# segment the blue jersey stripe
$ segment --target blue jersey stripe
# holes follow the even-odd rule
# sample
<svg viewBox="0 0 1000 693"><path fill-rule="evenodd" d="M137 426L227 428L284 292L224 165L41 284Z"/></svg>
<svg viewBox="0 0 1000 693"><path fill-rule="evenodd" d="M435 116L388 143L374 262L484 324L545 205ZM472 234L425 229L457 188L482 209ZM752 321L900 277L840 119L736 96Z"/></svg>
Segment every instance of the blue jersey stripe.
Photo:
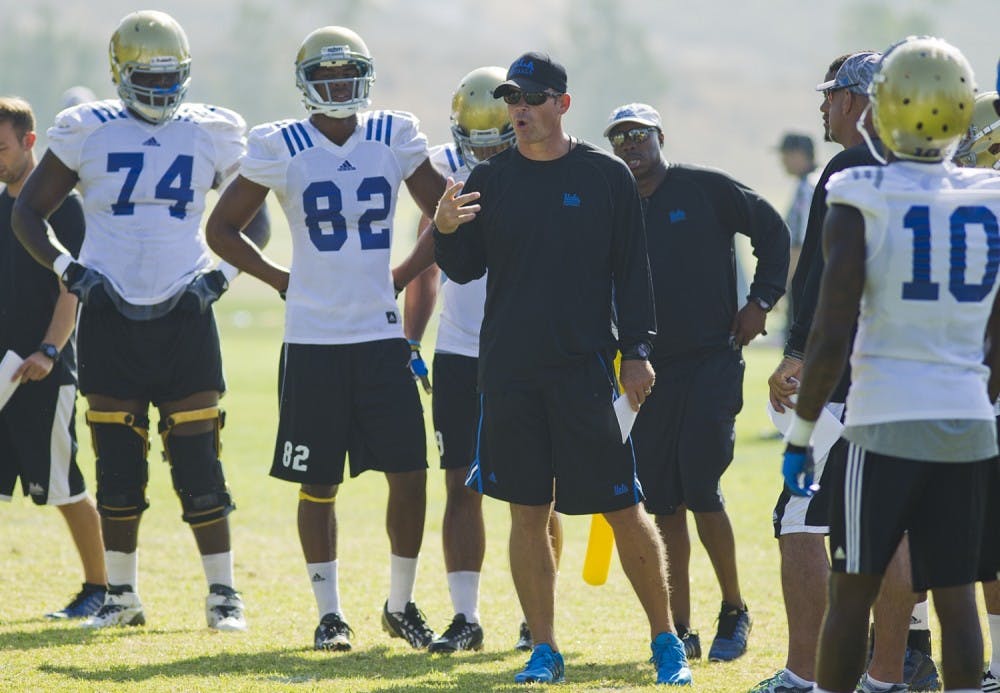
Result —
<svg viewBox="0 0 1000 693"><path fill-rule="evenodd" d="M377 119L374 140L381 141L382 136L383 118L382 114L380 114Z"/></svg>
<svg viewBox="0 0 1000 693"><path fill-rule="evenodd" d="M282 131L289 133L292 138L294 139L297 151L300 152L305 148L303 142L295 128L292 126L286 126Z"/></svg>
<svg viewBox="0 0 1000 693"><path fill-rule="evenodd" d="M296 152L295 148L292 142L286 129L282 128L280 131L288 149L291 156L295 156Z"/></svg>
<svg viewBox="0 0 1000 693"><path fill-rule="evenodd" d="M366 128L366 139L371 141L373 132L373 119L369 118Z"/></svg>
<svg viewBox="0 0 1000 693"><path fill-rule="evenodd" d="M295 127L301 135L305 142L307 147L312 147L313 145L305 127L300 123L295 123Z"/></svg>
<svg viewBox="0 0 1000 693"><path fill-rule="evenodd" d="M385 143L388 147L391 145L392 116L393 115L387 114L386 118L386 122Z"/></svg>
<svg viewBox="0 0 1000 693"><path fill-rule="evenodd" d="M445 152L447 157L448 163L452 171L452 172L456 172L457 168L455 160L450 147L445 147Z"/></svg>
<svg viewBox="0 0 1000 693"><path fill-rule="evenodd" d="M102 123L107 122L108 118L104 116L97 107L93 107L90 109L93 113Z"/></svg>

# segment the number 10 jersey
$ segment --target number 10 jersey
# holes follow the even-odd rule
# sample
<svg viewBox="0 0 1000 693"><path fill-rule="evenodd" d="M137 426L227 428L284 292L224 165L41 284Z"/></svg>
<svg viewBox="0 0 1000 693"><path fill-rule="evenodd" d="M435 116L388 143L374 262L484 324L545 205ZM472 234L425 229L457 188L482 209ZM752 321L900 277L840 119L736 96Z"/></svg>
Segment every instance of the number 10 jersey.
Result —
<svg viewBox="0 0 1000 693"><path fill-rule="evenodd" d="M274 122L253 128L248 139L248 151L241 164L240 175L274 191L285 213L292 238L292 258L285 319L285 342L305 344L347 344L402 337L402 328L390 273L392 227L399 187L429 156L426 136L419 132L417 119L409 113L394 111L371 111L357 114L358 127L343 145L333 143L306 119Z"/></svg>
<svg viewBox="0 0 1000 693"><path fill-rule="evenodd" d="M857 208L864 216L866 255L864 292L860 307L859 324L851 359L853 381L847 400L846 426L857 426L889 422L950 419L992 419L994 415L985 384L990 371L983 363L984 334L997 291L997 273L1000 266L1000 173L981 169L962 169L949 164L896 162L884 167L855 167L833 175L827 186L827 202Z"/></svg>

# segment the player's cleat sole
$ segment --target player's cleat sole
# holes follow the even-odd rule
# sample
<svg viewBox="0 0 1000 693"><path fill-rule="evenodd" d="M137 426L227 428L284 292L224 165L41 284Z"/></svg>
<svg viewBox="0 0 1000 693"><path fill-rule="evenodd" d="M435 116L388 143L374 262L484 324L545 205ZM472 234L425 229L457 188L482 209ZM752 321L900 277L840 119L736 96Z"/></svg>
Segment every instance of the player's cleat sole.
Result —
<svg viewBox="0 0 1000 693"><path fill-rule="evenodd" d="M327 613L322 618L314 633L314 649L334 651L348 651L353 648L349 638L354 634L352 630L338 613Z"/></svg>
<svg viewBox="0 0 1000 693"><path fill-rule="evenodd" d="M382 619L382 627L390 636L404 639L415 649L426 649L436 637L434 632L427 624L424 615L416 606L414 602L407 602L403 612L389 612L387 603L383 606Z"/></svg>
<svg viewBox="0 0 1000 693"><path fill-rule="evenodd" d="M484 633L479 623L468 623L464 614L456 614L448 628L428 645L428 651L432 653L447 654L467 650L481 650L483 647Z"/></svg>
<svg viewBox="0 0 1000 693"><path fill-rule="evenodd" d="M86 618L96 614L104 603L107 590L105 586L84 583L81 589L63 609L46 614L47 618L59 620L68 619Z"/></svg>
<svg viewBox="0 0 1000 693"><path fill-rule="evenodd" d="M650 661L657 668L657 684L684 686L692 684L692 676L689 664L686 657L684 644L674 633L662 632L650 643L652 654Z"/></svg>
<svg viewBox="0 0 1000 693"><path fill-rule="evenodd" d="M82 628L97 629L116 626L134 626L145 625L145 619L142 606L137 594L132 591L109 590L106 594L104 602L98 611L81 624Z"/></svg>
<svg viewBox="0 0 1000 693"><path fill-rule="evenodd" d="M515 683L560 683L565 681L565 675L564 662L561 654L553 651L549 645L543 643L535 647L524 669L515 675L514 679Z"/></svg>
<svg viewBox="0 0 1000 693"><path fill-rule="evenodd" d="M983 674L982 683L982 689L983 693L1000 693L1000 677L995 676L988 668Z"/></svg>
<svg viewBox="0 0 1000 693"><path fill-rule="evenodd" d="M215 630L226 632L242 632L247 630L247 624L244 612L244 604L239 593L230 587L219 584L211 584L209 594L206 598L206 618L208 627Z"/></svg>
<svg viewBox="0 0 1000 693"><path fill-rule="evenodd" d="M519 637L515 644L514 648L516 651L529 652L533 649L533 637L527 623L522 621L519 630Z"/></svg>

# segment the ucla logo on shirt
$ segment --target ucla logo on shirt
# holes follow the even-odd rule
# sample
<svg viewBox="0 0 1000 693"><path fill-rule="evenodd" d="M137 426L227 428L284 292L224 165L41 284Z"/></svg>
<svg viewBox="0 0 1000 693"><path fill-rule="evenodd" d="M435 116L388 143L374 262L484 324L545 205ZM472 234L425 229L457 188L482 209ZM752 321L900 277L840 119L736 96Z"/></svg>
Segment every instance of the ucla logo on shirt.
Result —
<svg viewBox="0 0 1000 693"><path fill-rule="evenodd" d="M686 211L682 209L677 209L669 211L669 220L671 224L678 223L686 220Z"/></svg>
<svg viewBox="0 0 1000 693"><path fill-rule="evenodd" d="M581 202L580 197L574 193L563 193L563 207L581 207Z"/></svg>

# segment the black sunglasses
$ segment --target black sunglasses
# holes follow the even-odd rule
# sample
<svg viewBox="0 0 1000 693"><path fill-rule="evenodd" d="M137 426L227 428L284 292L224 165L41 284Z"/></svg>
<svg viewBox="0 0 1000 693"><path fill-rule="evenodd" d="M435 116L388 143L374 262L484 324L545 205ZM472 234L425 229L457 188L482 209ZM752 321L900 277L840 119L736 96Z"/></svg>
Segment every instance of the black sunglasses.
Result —
<svg viewBox="0 0 1000 693"><path fill-rule="evenodd" d="M503 100L510 105L516 105L520 103L523 95L524 102L530 106L538 106L544 103L549 98L558 99L562 94L545 92L523 92L519 90L512 90L503 95Z"/></svg>
<svg viewBox="0 0 1000 693"><path fill-rule="evenodd" d="M858 86L857 82L848 85L836 86L823 90L823 94L825 98L830 99L834 93L842 90L847 89Z"/></svg>
<svg viewBox="0 0 1000 693"><path fill-rule="evenodd" d="M651 134L659 130L655 127L649 127L635 128L630 130L613 134L609 136L609 140L614 147L619 147L623 145L626 140L636 143L642 143L646 141Z"/></svg>

